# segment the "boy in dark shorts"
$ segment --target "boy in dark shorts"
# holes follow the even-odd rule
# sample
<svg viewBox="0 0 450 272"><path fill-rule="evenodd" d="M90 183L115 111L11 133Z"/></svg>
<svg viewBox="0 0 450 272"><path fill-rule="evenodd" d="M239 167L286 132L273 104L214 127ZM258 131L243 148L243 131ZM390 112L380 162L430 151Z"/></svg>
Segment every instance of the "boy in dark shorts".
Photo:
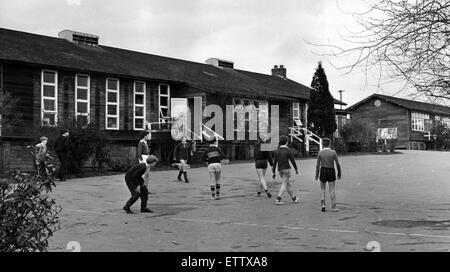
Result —
<svg viewBox="0 0 450 272"><path fill-rule="evenodd" d="M203 155L202 159L207 163L211 183L210 187L211 191L211 200L220 200L220 192L221 186L220 182L221 174L221 168L222 170L221 162L225 157L223 152L218 146L218 142L216 138L215 143L211 144L206 150Z"/></svg>
<svg viewBox="0 0 450 272"><path fill-rule="evenodd" d="M260 196L261 194L262 188L269 198L272 196L268 189L267 184L265 179L265 175L267 170L268 165L273 166L272 155L270 151L262 151L261 148L261 144L265 142L261 141L258 141L254 148L254 155L256 172L257 172L259 180L258 189L257 195Z"/></svg>
<svg viewBox="0 0 450 272"><path fill-rule="evenodd" d="M150 155L146 158L145 162L137 164L128 169L125 175L126 184L131 194L130 200L128 200L123 208L124 211L128 213L133 213L130 208L140 197L141 200L141 212L146 213L150 213L154 212L147 208L148 194L148 186L144 180L143 175L149 172L146 170L148 169L156 164L158 160L154 155Z"/></svg>
<svg viewBox="0 0 450 272"><path fill-rule="evenodd" d="M326 184L328 183L333 212L337 212L338 210L336 206L335 186L336 176L334 164L336 163L336 167L338 172L337 178L340 179L341 177L341 169L340 165L336 151L330 148L331 142L330 138L324 138L322 142L323 142L323 150L319 151L317 158L315 179L320 180L321 186L322 197L321 202L321 208L322 212L325 212Z"/></svg>

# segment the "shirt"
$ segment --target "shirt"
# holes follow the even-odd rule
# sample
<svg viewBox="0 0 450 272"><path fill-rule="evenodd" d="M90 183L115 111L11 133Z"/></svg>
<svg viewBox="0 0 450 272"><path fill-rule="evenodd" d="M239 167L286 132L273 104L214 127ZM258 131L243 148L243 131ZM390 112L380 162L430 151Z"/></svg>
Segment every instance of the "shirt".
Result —
<svg viewBox="0 0 450 272"><path fill-rule="evenodd" d="M141 185L145 182L144 181L142 177L146 171L147 169L146 163L141 163L133 166L126 171L125 178L126 180L130 180L130 179L139 185Z"/></svg>
<svg viewBox="0 0 450 272"><path fill-rule="evenodd" d="M338 177L342 176L341 175L341 170L338 158L336 151L329 148L326 148L318 152L316 167L316 178L319 174L320 167L321 168L333 168L334 170L334 164L336 161L336 165L338 172Z"/></svg>
<svg viewBox="0 0 450 272"><path fill-rule="evenodd" d="M272 168L274 174L278 163L278 171L289 169L291 168L289 163L290 161L292 165L297 172L297 166L294 157L294 156L289 147L285 146L282 146L278 148L278 149L275 153L273 165Z"/></svg>
<svg viewBox="0 0 450 272"><path fill-rule="evenodd" d="M150 155L150 150L148 145L147 140L141 140L138 145L137 152L137 158L140 159L142 155Z"/></svg>
<svg viewBox="0 0 450 272"><path fill-rule="evenodd" d="M208 162L208 165L214 163L220 163L223 158L224 160L225 156L221 149L216 146L211 146L209 147L208 147L203 156L203 160Z"/></svg>
<svg viewBox="0 0 450 272"><path fill-rule="evenodd" d="M190 144L188 143L182 144L184 143L179 143L175 148L174 152L174 156L176 160L188 160L192 152L192 149Z"/></svg>
<svg viewBox="0 0 450 272"><path fill-rule="evenodd" d="M54 146L55 151L58 152L68 152L69 144L68 137L62 136L61 134L56 140Z"/></svg>

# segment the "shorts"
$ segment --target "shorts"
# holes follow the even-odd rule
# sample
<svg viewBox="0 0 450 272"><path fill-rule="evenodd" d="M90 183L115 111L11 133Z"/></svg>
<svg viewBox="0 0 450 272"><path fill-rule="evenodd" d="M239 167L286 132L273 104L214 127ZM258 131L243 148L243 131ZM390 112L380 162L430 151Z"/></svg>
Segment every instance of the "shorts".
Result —
<svg viewBox="0 0 450 272"><path fill-rule="evenodd" d="M322 167L320 170L320 176L319 180L322 182L332 182L336 181L336 176L335 169L333 168L326 168Z"/></svg>
<svg viewBox="0 0 450 272"><path fill-rule="evenodd" d="M291 176L291 169L282 169L284 170L280 170L279 173L280 177L287 177L289 179Z"/></svg>
<svg viewBox="0 0 450 272"><path fill-rule="evenodd" d="M208 171L211 172L221 172L221 164L219 163L212 163L208 165Z"/></svg>
<svg viewBox="0 0 450 272"><path fill-rule="evenodd" d="M267 169L268 165L267 160L265 159L257 159L259 160L255 160L255 168L258 169Z"/></svg>

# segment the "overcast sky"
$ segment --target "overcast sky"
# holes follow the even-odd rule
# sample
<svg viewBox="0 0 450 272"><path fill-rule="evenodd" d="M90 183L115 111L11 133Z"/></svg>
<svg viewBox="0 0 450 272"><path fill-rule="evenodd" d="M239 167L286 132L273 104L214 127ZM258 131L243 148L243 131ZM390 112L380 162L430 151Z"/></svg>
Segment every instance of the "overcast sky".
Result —
<svg viewBox="0 0 450 272"><path fill-rule="evenodd" d="M66 29L100 35L100 44L203 63L207 58L214 57L234 61L235 68L269 74L273 65L286 65L288 78L309 86L318 61L322 61L327 75L332 95L339 99L338 89L345 90L342 99L350 105L376 92L390 95L398 92L401 84L383 85L381 89L377 89L378 79L374 71L370 72L367 79L365 73L358 71L348 74L333 68L328 62L339 63L352 61L343 59L335 60L316 54L325 50L307 43L342 45L340 35L345 34L347 29L353 29L356 25L352 17L341 12L335 0L182 0L62 0L19 0L15 1L0 0L0 27L56 37L59 31ZM339 0L340 9L348 11L359 11L363 9L361 0ZM399 97L407 96L400 92Z"/></svg>

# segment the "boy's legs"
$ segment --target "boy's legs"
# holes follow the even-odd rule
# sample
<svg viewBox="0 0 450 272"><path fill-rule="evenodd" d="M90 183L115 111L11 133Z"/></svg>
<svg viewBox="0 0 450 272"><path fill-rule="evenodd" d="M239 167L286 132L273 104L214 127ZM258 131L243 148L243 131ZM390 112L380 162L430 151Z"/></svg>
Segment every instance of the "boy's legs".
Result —
<svg viewBox="0 0 450 272"><path fill-rule="evenodd" d="M216 194L215 190L216 186L216 183L215 172L210 170L209 168L210 184L211 184L210 187L211 191L212 199L215 199Z"/></svg>
<svg viewBox="0 0 450 272"><path fill-rule="evenodd" d="M329 189L330 197L332 204L332 209L333 211L337 211L336 203L335 186L335 182L329 182Z"/></svg>
<svg viewBox="0 0 450 272"><path fill-rule="evenodd" d="M289 176L285 174L283 174L280 170L280 176L282 183L276 201L277 204L284 204L281 201L281 199L283 194L286 190L287 185L289 178Z"/></svg>
<svg viewBox="0 0 450 272"><path fill-rule="evenodd" d="M322 211L325 211L325 205L326 201L325 203L326 193L326 182L324 182L320 181L321 193L321 207Z"/></svg>
<svg viewBox="0 0 450 272"><path fill-rule="evenodd" d="M286 185L286 189L288 193L291 197L291 198L294 202L298 202L299 200L298 198L294 193L292 189L291 184L289 181L289 178Z"/></svg>
<svg viewBox="0 0 450 272"><path fill-rule="evenodd" d="M219 199L220 197L220 190L221 186L220 182L221 172L220 170L216 172L215 173L216 192L216 199Z"/></svg>
<svg viewBox="0 0 450 272"><path fill-rule="evenodd" d="M187 177L187 168L186 161L184 160L180 160L181 165L180 169L181 167L180 173L181 171L184 177L185 182L188 183L189 181Z"/></svg>
<svg viewBox="0 0 450 272"><path fill-rule="evenodd" d="M140 193L137 193L136 191L137 187L137 183L136 183L131 180L126 180L126 184L131 194L131 196L129 200L126 203L124 207L125 211L129 211L130 207L140 198Z"/></svg>

